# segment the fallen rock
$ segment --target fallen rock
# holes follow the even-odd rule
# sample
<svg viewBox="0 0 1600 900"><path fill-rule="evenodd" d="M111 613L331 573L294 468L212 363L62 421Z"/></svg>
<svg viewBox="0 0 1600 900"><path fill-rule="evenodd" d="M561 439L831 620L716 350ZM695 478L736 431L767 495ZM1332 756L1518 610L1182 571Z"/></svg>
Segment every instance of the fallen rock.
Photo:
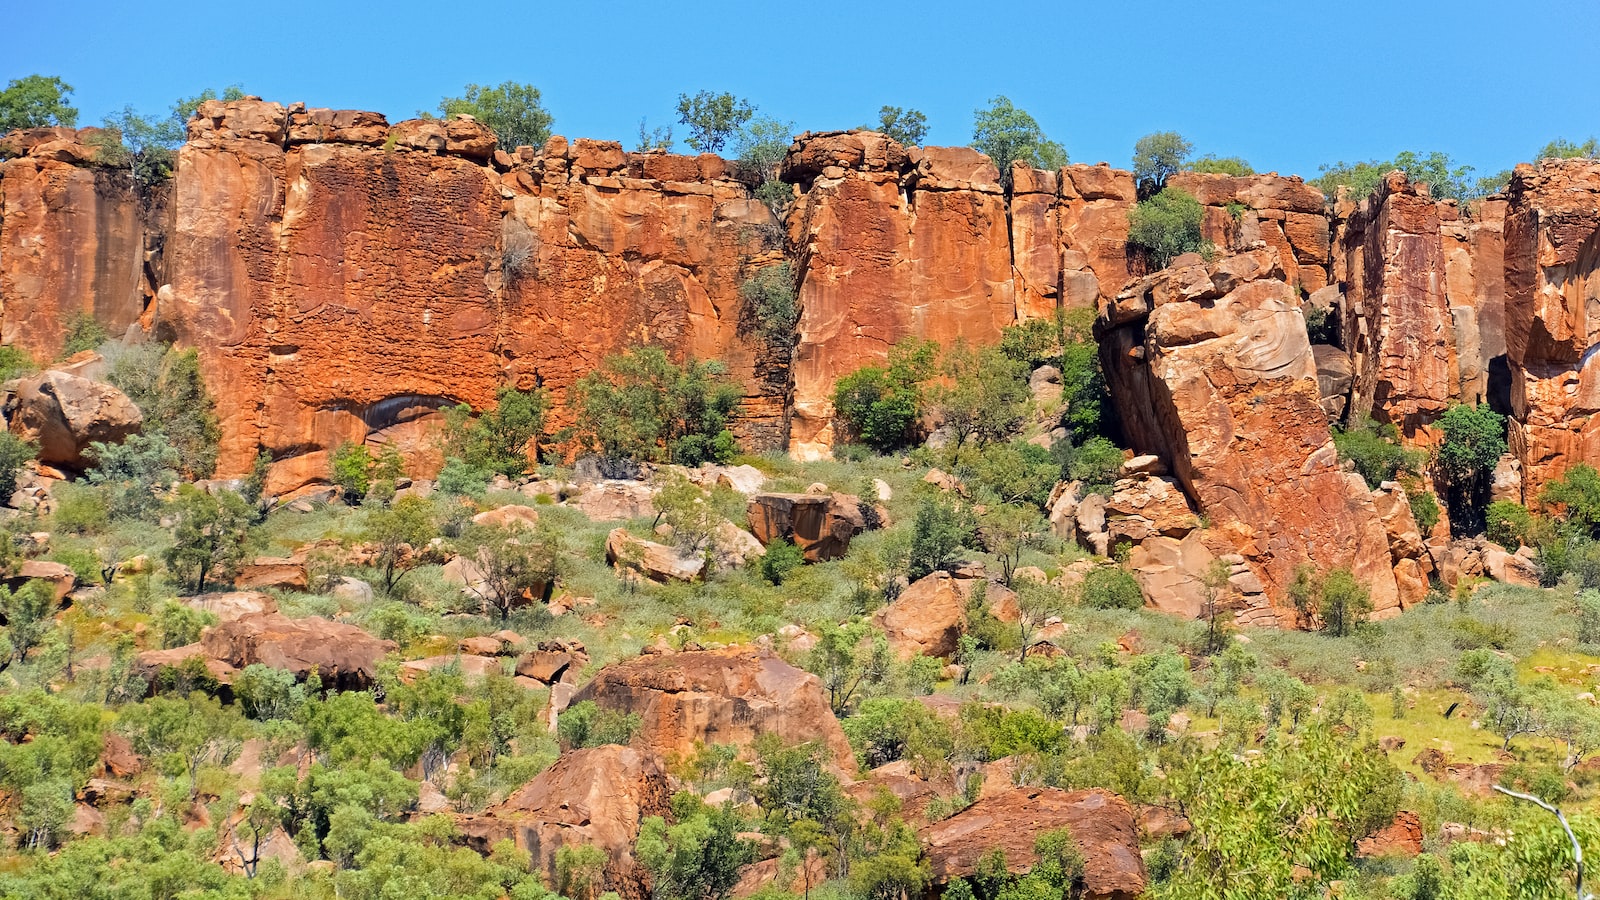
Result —
<svg viewBox="0 0 1600 900"><path fill-rule="evenodd" d="M507 505L473 515L472 521L475 525L520 528L534 528L537 524L540 517L534 508L520 505Z"/></svg>
<svg viewBox="0 0 1600 900"><path fill-rule="evenodd" d="M464 653L436 656L406 661L401 664L398 675L402 683L413 684L422 674L452 667L457 668L467 683L476 683L491 675L502 674L502 661L499 657L474 655Z"/></svg>
<svg viewBox="0 0 1600 900"><path fill-rule="evenodd" d="M971 877L982 857L997 849L1004 851L1008 872L1023 875L1037 862L1033 844L1041 833L1068 827L1085 863L1083 897L1101 900L1133 900L1143 894L1148 880L1139 848L1139 830L1129 805L1119 795L1099 789L1068 792L1050 788L1016 787L1001 794L978 801L961 812L923 830L920 835L936 882L943 884L956 877Z"/></svg>
<svg viewBox="0 0 1600 900"><path fill-rule="evenodd" d="M693 754L698 744L730 744L747 749L758 735L775 734L786 744L820 741L832 766L846 773L855 771L854 754L834 716L818 677L792 666L768 650L736 647L725 649L649 655L604 667L572 698L574 703L590 700L605 708L641 715L641 727L634 744L662 755Z"/></svg>
<svg viewBox="0 0 1600 900"><path fill-rule="evenodd" d="M615 567L636 572L649 579L661 582L675 581L690 582L699 579L704 574L705 560L703 556L684 556L675 548L633 537L622 527L609 532L606 544L606 560Z"/></svg>
<svg viewBox="0 0 1600 900"><path fill-rule="evenodd" d="M612 745L566 752L552 766L483 814L458 816L457 825L470 846L484 854L498 841L511 838L519 849L529 852L548 883L556 884L556 853L563 847L592 846L604 852L606 862L600 890L615 891L628 900L644 900L650 896L648 875L633 855L640 822L648 816L670 816L671 789L665 772L656 757L638 749Z"/></svg>
<svg viewBox="0 0 1600 900"><path fill-rule="evenodd" d="M237 591L222 593L204 594L190 598L185 601L188 606L215 615L220 622L230 622L247 616L278 613L277 602L269 595L255 591Z"/></svg>
<svg viewBox="0 0 1600 900"><path fill-rule="evenodd" d="M583 644L576 641L541 641L536 649L523 653L518 659L516 665L516 675L533 679L545 685L551 685L558 682L575 683L578 671L588 665L590 659Z"/></svg>
<svg viewBox="0 0 1600 900"><path fill-rule="evenodd" d="M1393 822L1374 834L1357 841L1356 854L1358 858L1393 857L1412 858L1422 852L1423 832L1420 819L1416 813L1402 810L1397 812Z"/></svg>
<svg viewBox="0 0 1600 900"><path fill-rule="evenodd" d="M596 483L577 496L567 501L566 505L576 508L593 521L612 521L625 520L656 515L656 510L653 503L655 491L651 486L642 482L629 480L609 480Z"/></svg>
<svg viewBox="0 0 1600 900"><path fill-rule="evenodd" d="M56 602L59 605L77 585L76 575L70 567L62 563L44 560L26 560L18 569L16 575L4 579L5 586L14 591L32 580L40 580L50 585Z"/></svg>
<svg viewBox="0 0 1600 900"><path fill-rule="evenodd" d="M257 663L289 671L302 679L315 670L325 686L343 690L361 690L373 684L381 658L398 648L394 641L381 640L354 626L317 617L290 619L274 612L246 615L210 628L203 634L200 644L207 656L238 669Z"/></svg>
<svg viewBox="0 0 1600 900"><path fill-rule="evenodd" d="M93 441L116 445L142 427L142 415L137 406L115 387L59 371L46 371L14 382L3 410L11 431L23 439L37 444L39 462L81 470L93 464L84 454Z"/></svg>
<svg viewBox="0 0 1600 900"><path fill-rule="evenodd" d="M253 562L242 567L234 582L234 586L241 589L254 589L275 588L294 591L305 591L308 586L308 575L304 563L290 558L256 557Z"/></svg>
<svg viewBox="0 0 1600 900"><path fill-rule="evenodd" d="M801 549L807 562L817 562L840 558L847 552L852 538L866 529L857 498L838 493L800 494L762 493L752 497L746 512L753 534L764 546L781 539L790 540Z"/></svg>

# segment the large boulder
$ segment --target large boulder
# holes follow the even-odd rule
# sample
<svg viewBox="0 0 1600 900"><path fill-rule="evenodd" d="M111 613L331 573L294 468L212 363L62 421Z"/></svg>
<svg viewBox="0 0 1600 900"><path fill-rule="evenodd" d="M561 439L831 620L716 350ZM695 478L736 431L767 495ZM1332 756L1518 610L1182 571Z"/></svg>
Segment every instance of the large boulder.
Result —
<svg viewBox="0 0 1600 900"><path fill-rule="evenodd" d="M510 839L531 855L535 866L544 873L548 883L556 884L556 852L563 847L592 846L604 852L606 861L601 889L616 892L628 900L642 900L650 896L648 875L632 854L641 820L649 816L669 816L671 790L667 776L657 757L640 750L614 744L572 751L499 804L481 814L457 817L458 827L471 846L486 854L498 840Z"/></svg>
<svg viewBox="0 0 1600 900"><path fill-rule="evenodd" d="M753 534L765 547L780 538L790 540L802 550L808 563L841 558L848 550L851 538L865 530L865 521L856 498L842 494L796 494L762 493L752 497L747 509L747 515Z"/></svg>
<svg viewBox="0 0 1600 900"><path fill-rule="evenodd" d="M258 663L290 672L303 679L315 670L324 685L342 690L361 690L375 683L379 661L398 647L395 642L376 638L356 626L317 617L293 619L272 612L242 616L207 629L199 644L205 655L239 669Z"/></svg>
<svg viewBox="0 0 1600 900"><path fill-rule="evenodd" d="M891 648L900 659L908 659L918 655L947 657L954 653L966 623L966 594L950 574L942 571L930 574L912 583L893 602L877 611L873 619L874 625L885 632Z"/></svg>
<svg viewBox="0 0 1600 900"><path fill-rule="evenodd" d="M695 753L697 745L730 744L746 749L759 734L775 734L786 744L814 741L824 746L828 760L841 771L854 772L854 754L831 710L820 679L783 661L768 649L736 648L643 656L605 667L574 696L573 703L590 700L605 708L640 715L642 724L634 744L663 755Z"/></svg>
<svg viewBox="0 0 1600 900"><path fill-rule="evenodd" d="M699 579L705 571L705 558L700 554L681 554L676 548L637 538L629 534L625 528L616 528L608 534L606 545L606 561L621 570L637 572L645 577L658 582L689 582Z"/></svg>
<svg viewBox="0 0 1600 900"><path fill-rule="evenodd" d="M1023 875L1037 863L1034 842L1040 834L1068 827L1085 863L1083 896L1095 900L1133 900L1143 894L1148 880L1140 853L1138 827L1131 807L1118 795L1101 789L1066 792L1050 788L1016 787L1000 794L981 799L966 809L923 830L920 835L936 882L943 884L956 877L968 878L976 872L979 861L994 850L1003 850L1009 872Z"/></svg>
<svg viewBox="0 0 1600 900"><path fill-rule="evenodd" d="M91 442L119 443L142 427L142 415L137 406L120 391L109 385L59 371L46 371L15 382L5 403L5 414L13 433L38 445L40 462L81 470L92 464L84 455Z"/></svg>

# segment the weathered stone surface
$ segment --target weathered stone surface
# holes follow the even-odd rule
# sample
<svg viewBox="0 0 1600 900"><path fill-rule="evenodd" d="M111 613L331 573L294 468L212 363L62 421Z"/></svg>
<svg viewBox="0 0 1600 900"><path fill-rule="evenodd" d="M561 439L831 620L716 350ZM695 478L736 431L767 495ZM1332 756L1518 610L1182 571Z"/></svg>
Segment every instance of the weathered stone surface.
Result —
<svg viewBox="0 0 1600 900"><path fill-rule="evenodd" d="M1402 174L1393 171L1346 225L1341 250L1348 255L1349 280L1341 327L1352 357L1353 381L1350 414L1397 425L1408 438L1440 415L1459 390L1454 321L1445 292L1445 263L1438 204Z"/></svg>
<svg viewBox="0 0 1600 900"><path fill-rule="evenodd" d="M1600 372L1592 364L1594 347L1600 344L1600 318L1595 300L1600 299L1600 161L1573 159L1519 165L1512 176L1504 225L1504 291L1507 358L1512 371L1511 404L1515 417L1510 430L1512 449L1521 462L1524 498L1534 498L1549 479L1557 477L1574 462L1600 460Z"/></svg>
<svg viewBox="0 0 1600 900"><path fill-rule="evenodd" d="M643 482L618 480L608 480L596 483L568 501L568 505L577 508L592 520L601 521L615 521L654 515L656 511L653 503L655 488Z"/></svg>
<svg viewBox="0 0 1600 900"><path fill-rule="evenodd" d="M199 645L207 656L239 670L256 663L289 671L302 679L315 670L325 685L343 690L363 689L373 683L378 664L385 655L398 648L394 641L381 640L354 626L317 617L290 619L274 612L241 616L208 629L203 635Z"/></svg>
<svg viewBox="0 0 1600 900"><path fill-rule="evenodd" d="M307 590L308 578L305 564L301 561L289 558L257 557L249 564L242 566L233 586L242 589L259 589L273 587L298 591Z"/></svg>
<svg viewBox="0 0 1600 900"><path fill-rule="evenodd" d="M473 524L509 528L532 528L537 525L539 517L537 511L531 507L519 505L508 505L476 514L472 517Z"/></svg>
<svg viewBox="0 0 1600 900"><path fill-rule="evenodd" d="M0 341L30 350L39 358L52 358L60 352L67 327L76 314L90 314L116 336L139 320L162 278L159 225L167 194L159 190L141 205L125 168L112 169L94 164L97 151L87 141L101 129L41 128L15 132L5 137L3 155L18 157L0 160L0 299Z"/></svg>
<svg viewBox="0 0 1600 900"><path fill-rule="evenodd" d="M1203 615L1206 592L1204 579L1215 557L1205 544L1200 533L1196 531L1182 538L1163 536L1149 537L1134 545L1128 559L1129 569L1139 583L1148 605L1156 609L1190 618L1199 618Z"/></svg>
<svg viewBox="0 0 1600 900"><path fill-rule="evenodd" d="M919 655L949 657L955 651L966 622L966 596L948 572L935 572L912 583L890 604L880 609L873 617L873 624L885 632L892 650L903 660Z"/></svg>
<svg viewBox="0 0 1600 900"><path fill-rule="evenodd" d="M608 534L606 545L607 562L619 568L635 571L652 580L664 582L673 581L689 582L700 578L704 574L705 560L702 555L695 554L685 555L675 548L634 537L623 528L616 528Z"/></svg>
<svg viewBox="0 0 1600 900"><path fill-rule="evenodd" d="M842 494L788 494L762 493L752 497L747 509L747 516L753 535L765 546L776 540L788 539L802 550L808 563L841 558L848 550L851 538L865 530L865 521L860 511L858 498Z"/></svg>
<svg viewBox="0 0 1600 900"><path fill-rule="evenodd" d="M1137 543L1157 535L1179 539L1200 526L1199 518L1194 514L1182 489L1174 479L1140 474L1134 477L1120 479L1114 484L1112 496L1105 504L1107 528L1112 546L1122 543Z"/></svg>
<svg viewBox="0 0 1600 900"><path fill-rule="evenodd" d="M917 148L917 158L891 168L900 155L892 145L883 156L856 155L855 149L882 138L869 134L801 136L790 150L782 176L802 189L788 220L789 240L799 251L806 275L800 287L800 316L793 368L792 451L803 458L826 454L835 441L831 392L837 378L867 364L883 362L888 348L903 337L915 336L947 343L960 336L976 344L992 343L1016 317L1006 206L997 184L984 183L994 168L967 151L948 148ZM820 159L838 160L818 168ZM843 161L862 160L846 168Z"/></svg>
<svg viewBox="0 0 1600 900"><path fill-rule="evenodd" d="M1206 266L1204 273L1170 269L1133 284L1101 311L1102 358L1118 410L1137 452L1154 453L1171 462L1174 477L1209 523L1207 543L1241 555L1269 598L1283 604L1295 568L1307 562L1322 570L1349 566L1369 588L1377 611L1389 610L1399 604L1387 538L1359 476L1340 471L1320 396L1315 366L1296 294L1284 281L1274 250L1260 249ZM1174 291L1173 286L1203 280L1214 286L1204 292Z"/></svg>
<svg viewBox="0 0 1600 900"><path fill-rule="evenodd" d="M401 664L398 675L402 683L411 684L424 674L437 670L452 668L458 670L464 680L470 683L478 683L488 676L503 674L502 661L496 657L461 653L435 656L406 661Z"/></svg>
<svg viewBox="0 0 1600 900"><path fill-rule="evenodd" d="M1349 393L1353 383L1353 371L1349 355L1339 348L1326 345L1312 345L1312 351L1316 367L1321 406L1333 422L1342 420L1348 403Z"/></svg>
<svg viewBox="0 0 1600 900"><path fill-rule="evenodd" d="M666 774L657 757L641 750L613 745L567 752L550 767L498 805L479 815L457 816L457 825L471 846L485 854L498 841L509 838L529 853L548 883L556 883L556 851L565 846L593 846L603 851L606 858L602 889L613 890L629 900L642 900L650 896L648 875L632 854L640 823L647 816L669 816L671 790Z"/></svg>
<svg viewBox="0 0 1600 900"><path fill-rule="evenodd" d="M19 589L31 580L40 580L50 585L56 604L61 603L73 590L77 583L76 575L71 568L62 563L44 560L28 560L23 562L14 575L3 579L5 586L14 591Z"/></svg>
<svg viewBox="0 0 1600 900"><path fill-rule="evenodd" d="M1247 251L1262 242L1279 252L1288 283L1308 293L1326 287L1330 262L1330 231L1322 193L1298 177L1282 177L1274 173L1244 176L1179 171L1168 180L1169 187L1192 194L1205 208L1201 233L1218 248L1228 251Z"/></svg>
<svg viewBox="0 0 1600 900"><path fill-rule="evenodd" d="M219 622L228 622L248 616L277 613L278 609L276 601L269 595L255 591L237 591L231 592L203 594L185 601L190 607L216 615Z"/></svg>
<svg viewBox="0 0 1600 900"><path fill-rule="evenodd" d="M14 434L38 445L40 462L81 470L92 464L84 455L91 442L119 443L142 426L142 416L138 408L123 393L112 386L59 371L50 370L12 382L4 406L5 416Z"/></svg>
<svg viewBox="0 0 1600 900"><path fill-rule="evenodd" d="M1105 790L1065 791L1050 788L1016 787L1001 794L981 799L965 810L920 832L936 883L944 883L955 877L971 877L981 857L997 848L1004 850L1008 870L1018 875L1027 872L1035 863L1034 843L1039 834L1068 827L1085 863L1083 897L1099 900L1133 900L1143 894L1147 879L1139 848L1139 831L1131 809L1121 797Z"/></svg>
<svg viewBox="0 0 1600 900"><path fill-rule="evenodd" d="M1357 841L1356 852L1359 858L1368 858L1394 856L1407 858L1414 857L1422 852L1423 833L1420 818L1416 813L1402 810L1397 812L1393 822L1379 831Z"/></svg>
<svg viewBox="0 0 1600 900"><path fill-rule="evenodd" d="M572 702L594 701L602 707L641 715L642 725L634 743L660 754L693 754L698 744L733 744L743 748L761 734L775 734L787 744L818 740L824 747L829 761L841 771L854 772L854 755L829 706L827 697L817 677L794 667L765 649L737 648L644 656L605 667L578 691Z"/></svg>

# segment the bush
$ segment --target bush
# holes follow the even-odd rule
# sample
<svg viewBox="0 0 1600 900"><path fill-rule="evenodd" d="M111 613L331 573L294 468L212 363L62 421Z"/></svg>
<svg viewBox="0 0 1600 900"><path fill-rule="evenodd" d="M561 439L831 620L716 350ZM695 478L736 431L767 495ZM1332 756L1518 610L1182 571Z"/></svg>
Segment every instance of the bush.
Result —
<svg viewBox="0 0 1600 900"><path fill-rule="evenodd" d="M110 518L105 496L101 491L87 485L64 483L57 486L53 491L57 506L54 515L54 525L57 530L72 534L86 535L99 533L108 527Z"/></svg>
<svg viewBox="0 0 1600 900"><path fill-rule="evenodd" d="M693 467L703 462L725 462L737 452L737 444L727 426L740 401L740 389L726 379L722 364L689 359L681 366L672 362L661 348L648 346L608 357L597 370L586 375L570 390L567 402L576 423L572 437L582 449L597 450L609 458L669 462Z"/></svg>
<svg viewBox="0 0 1600 900"><path fill-rule="evenodd" d="M941 496L926 496L919 505L914 521L908 572L910 580L916 580L936 571L944 570L956 562L956 554L974 539L975 527L970 512Z"/></svg>
<svg viewBox="0 0 1600 900"><path fill-rule="evenodd" d="M1447 484L1446 497L1453 530L1461 534L1472 534L1482 531L1484 508L1488 502L1492 471L1507 449L1505 419L1486 405L1474 406L1459 404L1447 409L1436 423L1443 433L1443 439L1437 450L1436 463L1438 473Z"/></svg>
<svg viewBox="0 0 1600 900"><path fill-rule="evenodd" d="M1402 474L1417 474L1425 457L1421 452L1407 450L1400 446L1398 428L1389 424L1381 424L1369 418L1352 424L1347 428L1334 430L1333 440L1340 459L1352 463L1356 471L1361 474L1369 489L1375 489L1384 482L1397 480Z"/></svg>
<svg viewBox="0 0 1600 900"><path fill-rule="evenodd" d="M508 151L525 144L540 149L551 135L553 116L542 106L540 90L531 85L507 81L495 87L470 84L466 86L463 96L442 98L438 106L439 113L446 118L459 114L469 114L496 134L498 146Z"/></svg>
<svg viewBox="0 0 1600 900"><path fill-rule="evenodd" d="M193 349L180 351L163 344L146 344L116 349L111 355L107 380L131 399L143 414L145 435L160 435L177 453L175 468L190 479L210 477L214 473L221 432L213 401L200 374L198 355Z"/></svg>
<svg viewBox="0 0 1600 900"><path fill-rule="evenodd" d="M995 348L974 350L959 340L945 352L940 364L941 383L930 392L932 404L937 409L941 425L952 432L957 448L971 439L981 446L1006 439L1022 424L1031 397L1026 366Z"/></svg>
<svg viewBox="0 0 1600 900"><path fill-rule="evenodd" d="M1187 171L1205 174L1220 174L1234 176L1246 176L1255 174L1253 167L1245 160L1239 157L1218 157L1213 154L1206 154L1189 162L1183 167Z"/></svg>
<svg viewBox="0 0 1600 900"><path fill-rule="evenodd" d="M1204 209L1192 195L1174 188L1165 188L1147 200L1141 201L1129 212L1129 242L1143 248L1154 269L1165 268L1178 255L1193 252L1209 256L1215 251L1210 242L1205 240L1201 231Z"/></svg>
<svg viewBox="0 0 1600 900"><path fill-rule="evenodd" d="M804 553L793 543L786 539L779 539L768 545L759 565L761 576L775 586L781 585L788 576L799 569L804 563Z"/></svg>
<svg viewBox="0 0 1600 900"><path fill-rule="evenodd" d="M442 495L482 498L487 490L490 473L473 467L460 458L448 456L436 480L436 488Z"/></svg>
<svg viewBox="0 0 1600 900"><path fill-rule="evenodd" d="M330 456L330 481L341 489L345 502L356 506L368 492L371 486L374 459L365 445L347 441L340 444Z"/></svg>
<svg viewBox="0 0 1600 900"><path fill-rule="evenodd" d="M1141 588L1134 576L1122 568L1114 566L1100 566L1090 570L1080 588L1081 604L1092 609L1112 609L1135 610L1143 608L1144 600Z"/></svg>
<svg viewBox="0 0 1600 900"><path fill-rule="evenodd" d="M159 433L141 433L130 436L120 444L91 443L87 454L96 464L85 475L90 483L105 490L108 511L112 517L150 520L155 518L161 506L156 491L176 480L181 458L177 450Z"/></svg>
<svg viewBox="0 0 1600 900"><path fill-rule="evenodd" d="M26 463L37 456L38 448L9 431L0 431L0 502L6 502L17 489L18 475Z"/></svg>
<svg viewBox="0 0 1600 900"><path fill-rule="evenodd" d="M80 311L68 323L61 356L63 359L87 350L94 350L109 340L109 335L105 328L89 313Z"/></svg>
<svg viewBox="0 0 1600 900"><path fill-rule="evenodd" d="M1149 197L1164 189L1168 178L1182 168L1193 150L1193 145L1176 132L1159 132L1143 136L1136 142L1133 157L1133 170L1141 196Z"/></svg>
<svg viewBox="0 0 1600 900"><path fill-rule="evenodd" d="M1424 536L1429 535L1440 520L1441 510L1437 499L1433 493L1418 483L1407 489L1408 502L1412 513L1420 532Z"/></svg>
<svg viewBox="0 0 1600 900"><path fill-rule="evenodd" d="M782 348L792 347L797 337L795 330L800 313L792 268L788 262L761 268L744 281L740 289L741 296L755 324L755 329L769 345Z"/></svg>
<svg viewBox="0 0 1600 900"><path fill-rule="evenodd" d="M1587 463L1577 463L1570 467L1560 478L1547 482L1540 495L1541 503L1559 507L1558 517L1565 524L1577 532L1589 537L1600 535L1600 472Z"/></svg>
<svg viewBox="0 0 1600 900"><path fill-rule="evenodd" d="M230 491L221 491L215 497L189 483L180 486L172 508L174 544L165 552L166 564L175 576L198 593L203 593L211 579L226 580L233 575L249 555L248 539L253 510L241 497Z"/></svg>
<svg viewBox="0 0 1600 900"><path fill-rule="evenodd" d="M583 701L572 706L558 715L557 734L564 747L575 749L601 746L608 744L628 745L642 724L638 714L625 714L618 711L602 708L592 701Z"/></svg>
<svg viewBox="0 0 1600 900"><path fill-rule="evenodd" d="M1365 621L1373 609L1368 592L1355 578L1350 569L1340 568L1330 571L1320 586L1320 611L1323 633L1338 637L1350 635Z"/></svg>
<svg viewBox="0 0 1600 900"><path fill-rule="evenodd" d="M1485 510L1485 535L1488 539L1513 550L1521 546L1534 546L1535 518L1525 507L1512 501L1492 501Z"/></svg>
<svg viewBox="0 0 1600 900"><path fill-rule="evenodd" d="M836 419L847 440L863 443L880 453L892 453L915 442L918 422L922 414L923 394L920 383L931 376L937 348L933 343L905 339L890 349L886 367L868 366L838 380L833 395Z"/></svg>
<svg viewBox="0 0 1600 900"><path fill-rule="evenodd" d="M444 448L446 456L459 459L477 471L517 478L527 473L530 456L537 459L539 438L543 432L547 406L546 395L542 389L525 391L508 384L497 388L495 407L474 417L469 405L461 404L445 410Z"/></svg>
<svg viewBox="0 0 1600 900"><path fill-rule="evenodd" d="M1076 448L1058 443L1057 455L1062 459L1062 474L1066 479L1083 482L1087 493L1103 493L1109 495L1112 484L1119 478L1124 460L1123 451L1107 438L1095 437Z"/></svg>
<svg viewBox="0 0 1600 900"><path fill-rule="evenodd" d="M1014 106L1003 94L992 99L988 108L975 111L972 147L990 157L999 170L1002 186L1007 189L1011 188L1011 170L1013 161L1022 161L1037 169L1057 169L1068 164L1068 155L1060 144L1047 138L1039 124L1030 114Z"/></svg>
<svg viewBox="0 0 1600 900"><path fill-rule="evenodd" d="M0 382L10 380L32 371L38 367L26 350L13 345L0 346Z"/></svg>

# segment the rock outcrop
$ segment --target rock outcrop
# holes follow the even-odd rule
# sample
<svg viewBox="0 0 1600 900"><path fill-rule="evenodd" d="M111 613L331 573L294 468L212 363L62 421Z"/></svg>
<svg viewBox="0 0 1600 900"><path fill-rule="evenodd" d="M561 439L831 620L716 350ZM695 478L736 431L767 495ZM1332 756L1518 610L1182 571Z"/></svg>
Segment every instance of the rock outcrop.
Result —
<svg viewBox="0 0 1600 900"><path fill-rule="evenodd" d="M5 416L14 434L38 445L39 461L80 471L93 464L85 455L93 441L115 445L140 429L143 423L141 411L130 399L115 387L57 370L49 370L7 384L3 405Z"/></svg>
<svg viewBox="0 0 1600 900"><path fill-rule="evenodd" d="M662 755L694 753L698 744L730 744L746 749L759 734L775 734L786 744L814 741L822 745L826 758L842 772L855 772L854 755L829 706L828 699L818 678L785 662L767 649L736 648L643 656L605 667L572 698L574 703L590 700L603 707L641 716L642 724L634 744Z"/></svg>
<svg viewBox="0 0 1600 900"><path fill-rule="evenodd" d="M650 897L648 874L632 854L641 821L648 816L670 816L670 789L667 775L656 757L640 750L612 745L567 752L550 767L499 804L478 815L457 816L457 825L470 846L485 854L500 840L512 839L518 848L527 851L550 884L556 883L556 851L565 846L594 846L606 854L602 888L632 900Z"/></svg>
<svg viewBox="0 0 1600 900"><path fill-rule="evenodd" d="M778 540L790 540L802 551L807 562L817 562L841 558L848 551L851 538L865 530L866 525L858 498L842 494L789 494L761 493L751 497L746 512L753 536L765 547Z"/></svg>
<svg viewBox="0 0 1600 900"><path fill-rule="evenodd" d="M1173 267L1136 282L1102 307L1097 329L1112 395L1136 450L1169 460L1174 477L1209 527L1204 538L1214 555L1239 554L1270 601L1281 604L1296 567L1309 563L1321 571L1348 566L1369 589L1379 615L1399 608L1388 538L1360 476L1341 471L1323 408L1316 369L1296 291L1285 280L1277 251L1265 247L1205 265L1198 257L1176 260Z"/></svg>
<svg viewBox="0 0 1600 900"><path fill-rule="evenodd" d="M1521 462L1523 497L1535 498L1543 484L1577 461L1600 461L1600 372L1592 363L1600 340L1600 315L1595 312L1600 295L1600 161L1577 159L1518 165L1511 180L1504 223L1506 350L1512 373L1512 449Z"/></svg>
<svg viewBox="0 0 1600 900"><path fill-rule="evenodd" d="M325 686L342 690L358 690L371 686L376 679L378 664L386 654L398 648L393 641L381 640L354 626L317 617L290 619L275 612L244 615L221 623L206 630L198 644L190 645L208 658L239 670L256 663L288 671L303 679L315 671Z"/></svg>
<svg viewBox="0 0 1600 900"><path fill-rule="evenodd" d="M1122 798L1105 790L1067 791L1048 788L1015 787L1003 793L980 800L960 812L920 832L936 883L944 883L954 877L971 877L982 857L996 849L1003 850L1009 872L1024 874L1036 863L1035 840L1044 833L1067 827L1084 860L1084 897L1096 900L1132 900L1142 895L1148 881L1139 847L1139 830L1131 808Z"/></svg>
<svg viewBox="0 0 1600 900"><path fill-rule="evenodd" d="M1328 285L1331 260L1330 231L1324 194L1298 177L1283 177L1273 174L1238 176L1180 171L1169 178L1167 186L1193 195L1205 209L1201 227L1204 237L1225 252L1245 251L1262 244L1278 252L1287 283L1308 294Z"/></svg>

